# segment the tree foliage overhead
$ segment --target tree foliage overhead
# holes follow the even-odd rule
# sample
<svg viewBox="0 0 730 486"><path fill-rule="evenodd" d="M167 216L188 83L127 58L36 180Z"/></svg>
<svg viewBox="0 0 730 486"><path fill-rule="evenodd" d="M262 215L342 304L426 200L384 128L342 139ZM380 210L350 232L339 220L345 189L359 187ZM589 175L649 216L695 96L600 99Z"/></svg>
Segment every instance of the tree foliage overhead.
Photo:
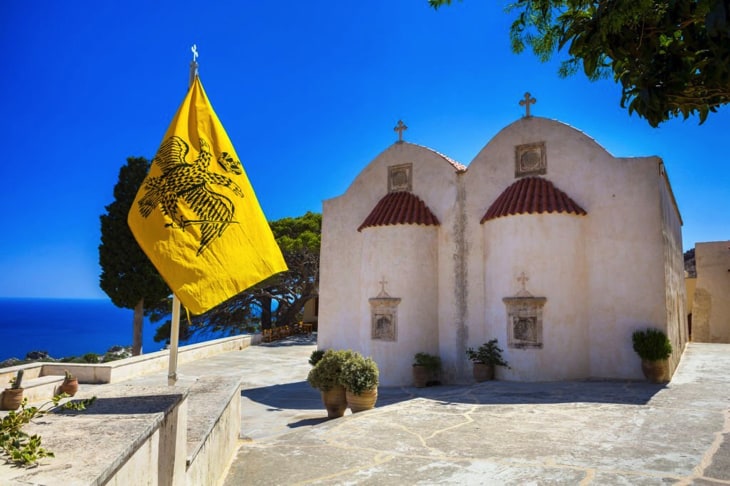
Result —
<svg viewBox="0 0 730 486"><path fill-rule="evenodd" d="M611 76L622 88L621 106L645 118L652 127L681 114L685 119L696 113L703 123L709 114L730 101L730 0L515 0L507 9L518 14L510 30L513 51L520 53L528 46L543 61L550 59L554 53L567 49L568 58L561 63L560 76L572 75L582 68L590 80ZM428 0L433 8L451 4L451 0Z"/></svg>
<svg viewBox="0 0 730 486"><path fill-rule="evenodd" d="M270 226L287 264L289 270L276 275L233 297L205 313L191 318L190 322L181 322L180 336L183 340L197 333L216 333L225 332L231 335L255 331L261 328L291 324L299 321L305 303L317 295L319 279L319 259L321 236L321 214L310 212L300 217L289 217L270 222ZM169 319L159 327L154 340L160 341L169 339ZM161 321L168 316L170 307L166 305L158 308L153 320Z"/></svg>

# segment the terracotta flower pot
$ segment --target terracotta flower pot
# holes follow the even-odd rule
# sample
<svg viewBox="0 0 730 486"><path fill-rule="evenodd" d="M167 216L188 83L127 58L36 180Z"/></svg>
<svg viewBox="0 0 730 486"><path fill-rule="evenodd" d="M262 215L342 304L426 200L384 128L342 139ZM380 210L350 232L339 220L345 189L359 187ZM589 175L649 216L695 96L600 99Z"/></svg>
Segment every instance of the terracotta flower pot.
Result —
<svg viewBox="0 0 730 486"><path fill-rule="evenodd" d="M378 394L377 388L366 391L358 395L353 393L348 390L346 394L347 403L353 413L356 413L374 408Z"/></svg>
<svg viewBox="0 0 730 486"><path fill-rule="evenodd" d="M478 362L473 362L473 376L476 382L482 382L486 381L493 380L495 375L495 369L494 365L489 365L484 363Z"/></svg>
<svg viewBox="0 0 730 486"><path fill-rule="evenodd" d="M64 381L59 387L59 393L65 393L72 397L75 395L78 390L79 384L77 378L73 378Z"/></svg>
<svg viewBox="0 0 730 486"><path fill-rule="evenodd" d="M665 358L664 360L651 361L647 360L642 360L642 371L647 380L653 383L665 383L669 381L669 375L668 362Z"/></svg>
<svg viewBox="0 0 730 486"><path fill-rule="evenodd" d="M327 391L321 391L322 400L328 414L328 418L337 418L343 416L347 408L347 403L345 389L343 386L337 386Z"/></svg>
<svg viewBox="0 0 730 486"><path fill-rule="evenodd" d="M419 365L412 365L413 372L413 376L414 386L418 388L422 388L427 386L429 375L429 371L425 366Z"/></svg>
<svg viewBox="0 0 730 486"><path fill-rule="evenodd" d="M2 393L2 410L17 410L20 406L22 402L23 398L23 388L19 388L15 389L5 389Z"/></svg>

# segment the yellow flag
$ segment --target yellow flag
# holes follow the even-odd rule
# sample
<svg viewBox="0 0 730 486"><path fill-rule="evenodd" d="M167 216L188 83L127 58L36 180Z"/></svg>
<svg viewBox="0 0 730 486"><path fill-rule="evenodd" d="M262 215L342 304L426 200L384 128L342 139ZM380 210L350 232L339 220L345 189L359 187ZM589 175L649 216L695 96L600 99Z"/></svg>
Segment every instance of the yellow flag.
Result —
<svg viewBox="0 0 730 486"><path fill-rule="evenodd" d="M272 275L287 270L283 257L231 142L210 104L197 75L166 133L148 174L138 192L128 217L128 223L138 243L184 306L195 314L202 313Z"/></svg>

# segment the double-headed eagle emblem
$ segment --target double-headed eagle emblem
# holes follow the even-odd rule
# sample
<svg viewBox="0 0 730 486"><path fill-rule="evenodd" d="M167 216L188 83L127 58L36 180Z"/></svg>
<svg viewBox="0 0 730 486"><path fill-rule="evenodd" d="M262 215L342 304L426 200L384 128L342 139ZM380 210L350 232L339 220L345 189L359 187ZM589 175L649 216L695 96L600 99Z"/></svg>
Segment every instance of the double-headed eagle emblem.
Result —
<svg viewBox="0 0 730 486"><path fill-rule="evenodd" d="M173 221L165 226L184 231L191 225L200 225L200 244L196 254L200 255L215 239L220 237L229 225L238 222L233 220L235 206L232 200L224 194L215 190L216 186L225 188L237 196L244 197L242 190L234 181L224 175L210 171L209 166L212 157L208 143L200 137L200 151L197 158L192 162L185 161L189 151L189 147L185 140L177 136L172 136L163 142L152 162L162 169L162 175L148 178L145 182L144 188L146 192L139 200L139 209L142 216L146 218L160 205L163 214ZM243 173L240 161L236 160L226 152L222 152L216 161L225 172L239 175ZM182 203L189 208L185 215L182 209ZM189 217L191 211L195 216Z"/></svg>

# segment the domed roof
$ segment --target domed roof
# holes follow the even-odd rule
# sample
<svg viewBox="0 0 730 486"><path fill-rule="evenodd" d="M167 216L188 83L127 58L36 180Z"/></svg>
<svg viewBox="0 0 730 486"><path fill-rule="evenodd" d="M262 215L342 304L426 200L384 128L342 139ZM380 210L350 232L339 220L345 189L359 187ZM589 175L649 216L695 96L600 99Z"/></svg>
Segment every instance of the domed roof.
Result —
<svg viewBox="0 0 730 486"><path fill-rule="evenodd" d="M522 214L549 213L572 213L578 215L584 215L588 213L576 203L564 192L555 187L551 181L540 177L525 177L510 185L492 204L481 219L481 223L504 216Z"/></svg>
<svg viewBox="0 0 730 486"><path fill-rule="evenodd" d="M382 198L380 200L364 221L358 228L358 232L367 227L406 224L429 225L440 225L438 219L420 198L409 192L403 191L389 193Z"/></svg>

